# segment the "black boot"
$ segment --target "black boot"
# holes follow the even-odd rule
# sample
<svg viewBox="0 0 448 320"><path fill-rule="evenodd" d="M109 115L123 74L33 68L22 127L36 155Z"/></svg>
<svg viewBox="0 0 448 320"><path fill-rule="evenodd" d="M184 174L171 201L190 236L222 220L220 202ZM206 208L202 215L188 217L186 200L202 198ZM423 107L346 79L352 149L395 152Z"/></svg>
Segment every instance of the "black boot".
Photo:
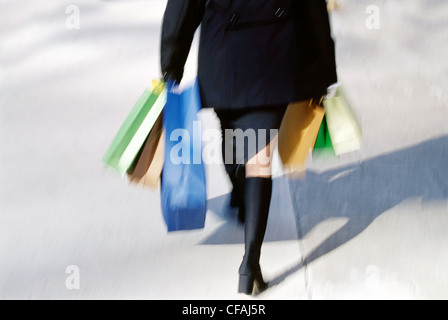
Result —
<svg viewBox="0 0 448 320"><path fill-rule="evenodd" d="M261 249L266 232L272 193L272 178L246 178L245 197L246 208L245 235L245 255L239 271L240 276L239 289L239 293L250 294L257 294L267 289L267 285L263 279L260 264Z"/></svg>
<svg viewBox="0 0 448 320"><path fill-rule="evenodd" d="M245 223L245 198L244 200L245 191L246 173L244 164L236 167L232 173L228 173L233 186L233 189L231 194L231 198L230 205L234 208L238 208L238 218L241 223Z"/></svg>

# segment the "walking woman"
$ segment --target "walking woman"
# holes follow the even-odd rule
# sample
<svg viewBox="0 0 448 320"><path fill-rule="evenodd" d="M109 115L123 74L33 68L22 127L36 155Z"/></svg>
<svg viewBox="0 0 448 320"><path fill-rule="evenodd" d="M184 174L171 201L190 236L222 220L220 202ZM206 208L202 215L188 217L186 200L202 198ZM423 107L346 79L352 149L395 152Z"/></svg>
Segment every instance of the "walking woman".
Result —
<svg viewBox="0 0 448 320"><path fill-rule="evenodd" d="M232 206L238 207L240 220L245 223L245 254L240 269L239 292L247 294L259 293L267 288L262 275L260 264L261 249L266 230L271 201L272 183L270 158L276 139L268 134L272 130L278 130L289 103L322 97L329 86L337 82L334 43L331 37L330 25L325 0L168 0L162 31L161 58L162 70L165 80L181 81L195 31L201 24L198 76L203 108L214 108L220 120L223 133L223 154L226 161L226 169L234 188L232 194ZM236 130L255 132L256 142L245 146L244 139L235 139L227 134ZM231 150L232 158L225 156Z"/></svg>

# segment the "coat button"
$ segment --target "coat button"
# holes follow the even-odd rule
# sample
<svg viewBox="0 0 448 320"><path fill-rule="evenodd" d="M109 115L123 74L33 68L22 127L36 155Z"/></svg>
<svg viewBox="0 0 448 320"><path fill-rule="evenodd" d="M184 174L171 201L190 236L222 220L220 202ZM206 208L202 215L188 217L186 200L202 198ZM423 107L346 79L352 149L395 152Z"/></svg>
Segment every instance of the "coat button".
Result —
<svg viewBox="0 0 448 320"><path fill-rule="evenodd" d="M276 12L275 11L275 16L280 19L284 14L285 10L281 8L278 8Z"/></svg>
<svg viewBox="0 0 448 320"><path fill-rule="evenodd" d="M238 20L238 16L235 14L234 13L230 20L230 24L233 26L235 26L237 24Z"/></svg>

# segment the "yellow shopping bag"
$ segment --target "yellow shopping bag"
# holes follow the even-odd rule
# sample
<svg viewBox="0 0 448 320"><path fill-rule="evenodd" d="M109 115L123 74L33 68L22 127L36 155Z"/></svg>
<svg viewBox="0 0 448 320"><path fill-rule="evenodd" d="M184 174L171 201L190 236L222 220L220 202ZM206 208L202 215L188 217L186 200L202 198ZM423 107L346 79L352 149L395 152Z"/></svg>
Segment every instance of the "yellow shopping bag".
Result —
<svg viewBox="0 0 448 320"><path fill-rule="evenodd" d="M279 135L278 150L285 170L292 175L298 175L303 174L306 168L306 162L315 144L325 113L324 108L317 104L312 100L309 100L289 105L280 128Z"/></svg>

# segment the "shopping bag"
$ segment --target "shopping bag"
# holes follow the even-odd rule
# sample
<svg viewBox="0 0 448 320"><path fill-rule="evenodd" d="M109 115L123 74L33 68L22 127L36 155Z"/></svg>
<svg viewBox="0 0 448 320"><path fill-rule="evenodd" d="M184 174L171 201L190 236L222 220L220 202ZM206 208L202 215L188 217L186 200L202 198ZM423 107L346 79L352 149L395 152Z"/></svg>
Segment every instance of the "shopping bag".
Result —
<svg viewBox="0 0 448 320"><path fill-rule="evenodd" d="M163 167L164 159L164 148L165 138L163 132L163 115L161 114L154 125L142 149L136 159L134 163L128 171L128 176L130 181L135 184L152 188L156 188L158 187Z"/></svg>
<svg viewBox="0 0 448 320"><path fill-rule="evenodd" d="M165 84L158 80L153 86L151 90L146 90L141 96L119 130L109 148L103 158L104 163L114 169L123 176L124 176L132 165L146 140L151 130L162 111L166 102L166 93Z"/></svg>
<svg viewBox="0 0 448 320"><path fill-rule="evenodd" d="M200 229L204 228L207 208L207 202L205 168L202 159L202 150L201 127L197 115L201 108L198 83L189 89L181 93L176 93L175 84L169 81L167 85L168 89L166 106L164 112L164 127L166 135L165 144L165 160L162 174L161 193L162 209L165 221L169 232L176 231Z"/></svg>
<svg viewBox="0 0 448 320"><path fill-rule="evenodd" d="M331 137L328 129L328 125L326 120L326 116L324 116L316 141L313 152L313 158L335 158L336 156L331 139Z"/></svg>
<svg viewBox="0 0 448 320"><path fill-rule="evenodd" d="M336 95L332 98L327 99L323 102L325 110L329 133L330 133L331 139L336 155L339 156L351 152L361 150L362 133L361 128L347 100L341 87L336 90Z"/></svg>
<svg viewBox="0 0 448 320"><path fill-rule="evenodd" d="M278 148L280 157L283 163L283 166L287 174L302 174L306 168L306 162L315 144L319 130L325 114L323 107L317 105L311 100L300 102L289 105L286 112L279 131L279 137Z"/></svg>

